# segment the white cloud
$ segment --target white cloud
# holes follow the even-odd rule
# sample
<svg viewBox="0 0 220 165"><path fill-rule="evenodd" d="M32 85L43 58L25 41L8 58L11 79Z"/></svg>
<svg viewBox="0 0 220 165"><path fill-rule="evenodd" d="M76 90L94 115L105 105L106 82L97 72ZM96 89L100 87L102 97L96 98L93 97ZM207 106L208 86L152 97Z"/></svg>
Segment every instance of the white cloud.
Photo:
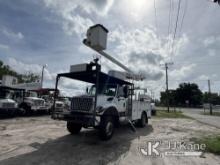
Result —
<svg viewBox="0 0 220 165"><path fill-rule="evenodd" d="M208 50L208 54L211 58L212 57L216 56L216 52L215 49L210 49Z"/></svg>
<svg viewBox="0 0 220 165"><path fill-rule="evenodd" d="M46 7L50 8L50 9L58 15L62 17L63 28L66 33L70 35L76 34L77 35L81 38L83 38L89 26L91 26L94 24L89 15L93 15L93 13L95 13L100 16L105 15L107 14L111 7L114 1L115 0L91 0L87 1L75 0L74 1L70 0L44 0ZM79 14L79 10L80 10L86 14L88 16L83 16Z"/></svg>
<svg viewBox="0 0 220 165"><path fill-rule="evenodd" d="M177 69L175 69L171 70L169 74L171 79L176 80L180 80L188 77L193 72L193 68L194 70L196 66L195 64L189 64L191 65L186 65L182 66Z"/></svg>
<svg viewBox="0 0 220 165"><path fill-rule="evenodd" d="M208 76L203 74L204 75L199 76L198 79L201 80L208 80L210 78Z"/></svg>
<svg viewBox="0 0 220 165"><path fill-rule="evenodd" d="M4 50L8 50L10 47L9 46L4 44L0 44L0 49Z"/></svg>
<svg viewBox="0 0 220 165"><path fill-rule="evenodd" d="M206 38L203 42L204 46L207 47L212 45L216 43L219 43L220 41L220 36L210 36Z"/></svg>
<svg viewBox="0 0 220 165"><path fill-rule="evenodd" d="M74 12L75 9L80 9L84 12L88 14L91 14L92 12L99 15L100 16L106 15L108 13L112 6L114 2L114 0L83 0L85 1L79 0L44 0L45 3L47 7L51 7L59 11L60 10L61 10L65 13Z"/></svg>
<svg viewBox="0 0 220 165"><path fill-rule="evenodd" d="M83 38L84 37L87 30L89 26L93 25L94 24L90 19L82 17L79 15L74 15L74 16L69 13L69 15L64 16L65 21L63 23L63 28L65 32L69 35L77 34L80 38Z"/></svg>
<svg viewBox="0 0 220 165"><path fill-rule="evenodd" d="M58 89L60 89L62 94L65 96L73 96L79 94L85 94L85 92L86 86L89 84L78 81L74 80L76 81L66 78L62 78L59 82ZM38 64L28 64L21 61L17 60L14 58L9 58L7 64L14 70L19 73L23 74L28 73L30 72L38 75L41 76L42 68L42 66ZM44 87L48 87L53 88L55 87L55 81L57 74L56 72L52 73L46 68L45 67L44 74ZM66 71L58 71L58 73L62 73Z"/></svg>
<svg viewBox="0 0 220 165"><path fill-rule="evenodd" d="M9 58L7 63L12 69L21 74L25 74L30 72L35 74L41 76L42 70L42 66L38 64L28 64L21 61L17 60L14 58ZM44 79L47 80L54 80L56 76L56 74L55 73L51 73L47 68L45 68L44 75Z"/></svg>
<svg viewBox="0 0 220 165"><path fill-rule="evenodd" d="M108 14L108 13L112 6L114 2L114 0L91 0L87 1L80 1L80 4L79 4L87 13L91 14L92 12L96 13L101 16Z"/></svg>
<svg viewBox="0 0 220 165"><path fill-rule="evenodd" d="M116 48L112 51L117 55L116 58L120 60L134 71L143 73L146 77L147 80L159 80L163 75L160 65L160 63L163 63L168 60L171 59L170 56L178 56L180 52L185 46L188 42L188 37L185 35L178 39L174 43L169 36L167 39L166 37L158 38L153 28L146 27L142 29L127 29L121 26L120 26L113 31L109 33L109 38L110 44L114 44ZM170 49L173 42L174 48L175 54L170 54Z"/></svg>
<svg viewBox="0 0 220 165"><path fill-rule="evenodd" d="M24 37L24 36L21 32L17 32L17 33L5 28L1 28L3 29L0 29L3 34L10 38L18 40L22 40Z"/></svg>

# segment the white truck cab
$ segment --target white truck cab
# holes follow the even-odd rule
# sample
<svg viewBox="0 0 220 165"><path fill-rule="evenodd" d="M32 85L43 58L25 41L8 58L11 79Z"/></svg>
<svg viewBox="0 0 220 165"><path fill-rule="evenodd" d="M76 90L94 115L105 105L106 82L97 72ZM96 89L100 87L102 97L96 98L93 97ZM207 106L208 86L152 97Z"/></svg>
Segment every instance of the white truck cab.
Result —
<svg viewBox="0 0 220 165"><path fill-rule="evenodd" d="M13 91L12 91L13 89L9 87L1 86L0 87L0 115L7 115L14 116L18 110L18 106L17 102L13 99Z"/></svg>
<svg viewBox="0 0 220 165"><path fill-rule="evenodd" d="M46 103L44 99L42 98L37 97L37 94L35 92L31 92L27 95L29 96L24 97L22 104L21 102L19 106L22 110L23 109L24 114L26 114L26 115L35 113L40 112L44 112L48 113L49 111L49 107Z"/></svg>
<svg viewBox="0 0 220 165"><path fill-rule="evenodd" d="M151 114L151 109L150 102L144 100L139 98L134 97L135 90L134 89L134 84L124 80L111 76L108 74L101 72L101 67L96 60L88 64L77 65L75 66L71 66L71 72L58 74L56 80L56 84L55 89L58 90L58 83L61 78L68 78L85 82L93 84L90 89L88 89L86 94L72 97L71 101L71 105L69 111L62 110L64 112L57 111L55 107L52 112L52 118L54 119L67 121L67 127L68 131L72 134L76 134L80 132L81 128L93 127L99 129L101 139L106 140L110 139L114 132L114 128L119 125L123 123L130 123L133 127L133 123L139 125L137 126L143 127L147 124ZM54 102L54 106L58 97L55 93Z"/></svg>

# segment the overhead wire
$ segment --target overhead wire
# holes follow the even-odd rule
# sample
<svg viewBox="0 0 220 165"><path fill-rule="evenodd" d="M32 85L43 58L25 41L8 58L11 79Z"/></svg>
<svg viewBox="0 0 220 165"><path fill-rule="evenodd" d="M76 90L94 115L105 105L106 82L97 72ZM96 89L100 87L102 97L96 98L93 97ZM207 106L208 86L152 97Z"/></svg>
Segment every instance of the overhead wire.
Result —
<svg viewBox="0 0 220 165"><path fill-rule="evenodd" d="M182 30L185 17L187 12L188 4L188 0L185 0L185 4L183 13L182 20L180 26L179 35L180 35Z"/></svg>
<svg viewBox="0 0 220 165"><path fill-rule="evenodd" d="M169 5L169 15L168 28L168 38L170 34L170 30L171 20L171 12L172 4L172 0L168 1L170 2Z"/></svg>
<svg viewBox="0 0 220 165"><path fill-rule="evenodd" d="M178 3L177 15L175 23L175 27L174 32L172 43L171 51L171 55L172 57L174 50L173 52L175 40L176 39L176 35L178 27L179 17L181 5L181 0L179 0Z"/></svg>
<svg viewBox="0 0 220 165"><path fill-rule="evenodd" d="M157 16L156 2L156 0L154 0L154 14L155 24L157 37L159 37L158 27Z"/></svg>

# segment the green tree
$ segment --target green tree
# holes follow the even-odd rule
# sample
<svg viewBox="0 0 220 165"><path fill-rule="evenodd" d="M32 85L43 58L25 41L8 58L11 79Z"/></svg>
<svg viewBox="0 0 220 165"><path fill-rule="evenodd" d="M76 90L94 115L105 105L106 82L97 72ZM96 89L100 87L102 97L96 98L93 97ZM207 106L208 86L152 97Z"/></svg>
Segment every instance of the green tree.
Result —
<svg viewBox="0 0 220 165"><path fill-rule="evenodd" d="M30 72L26 74L20 74L11 69L10 66L6 65L4 65L4 64L0 59L0 79L2 79L2 76L5 75L9 75L13 76L17 78L19 83L26 83L39 81L40 78L39 75L34 74Z"/></svg>
<svg viewBox="0 0 220 165"><path fill-rule="evenodd" d="M193 83L181 83L177 89L176 90L176 100L179 105L184 106L192 106L194 107L202 104L202 93L197 84Z"/></svg>
<svg viewBox="0 0 220 165"><path fill-rule="evenodd" d="M194 107L202 104L202 102L204 98L202 93L197 84L193 83L181 83L177 89L175 90L169 90L169 105L172 106L189 106ZM167 97L167 96L166 92L161 92L161 98L160 96L161 105L166 105Z"/></svg>
<svg viewBox="0 0 220 165"><path fill-rule="evenodd" d="M220 97L217 93L213 93L209 94L210 93L206 92L203 94L203 100L202 98L203 103L211 103L215 105L220 105Z"/></svg>

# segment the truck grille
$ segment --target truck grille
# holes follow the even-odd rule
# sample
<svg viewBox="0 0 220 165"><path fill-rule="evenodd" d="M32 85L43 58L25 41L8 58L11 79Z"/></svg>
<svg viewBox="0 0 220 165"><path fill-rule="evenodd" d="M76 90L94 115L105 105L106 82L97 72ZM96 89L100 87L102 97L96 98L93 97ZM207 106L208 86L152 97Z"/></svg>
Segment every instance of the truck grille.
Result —
<svg viewBox="0 0 220 165"><path fill-rule="evenodd" d="M82 97L78 97L76 98L72 98L71 105L71 111L77 110L78 111L88 111L92 108L93 102L93 98L86 98Z"/></svg>
<svg viewBox="0 0 220 165"><path fill-rule="evenodd" d="M63 106L64 105L60 103L56 103L56 108L62 108Z"/></svg>
<svg viewBox="0 0 220 165"><path fill-rule="evenodd" d="M2 106L4 108L15 108L15 104L13 103L3 103Z"/></svg>
<svg viewBox="0 0 220 165"><path fill-rule="evenodd" d="M37 106L43 106L44 105L44 101L42 100L34 100L34 105Z"/></svg>

